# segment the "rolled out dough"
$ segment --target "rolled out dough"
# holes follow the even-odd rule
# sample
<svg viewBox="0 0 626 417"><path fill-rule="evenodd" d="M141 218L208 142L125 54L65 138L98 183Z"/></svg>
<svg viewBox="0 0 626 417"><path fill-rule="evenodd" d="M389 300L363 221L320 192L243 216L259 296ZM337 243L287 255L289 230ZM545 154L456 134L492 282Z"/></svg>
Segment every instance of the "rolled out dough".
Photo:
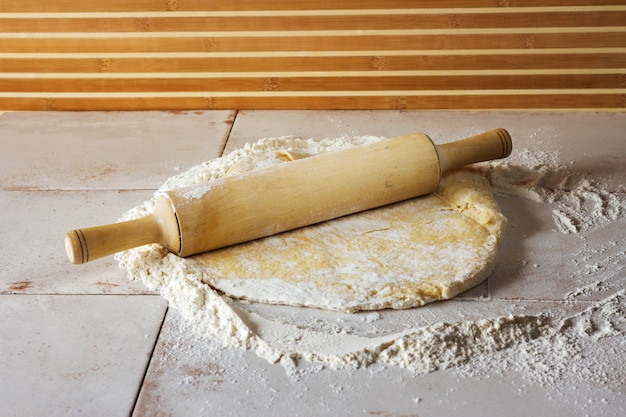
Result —
<svg viewBox="0 0 626 417"><path fill-rule="evenodd" d="M488 182L479 174L466 170L460 170L444 176L436 193L250 242L185 258L178 258L153 245L135 249L121 255L121 264L133 274L141 275L144 283L151 275L188 274L228 296L258 302L312 307L350 312L388 308L400 309L419 306L437 300L450 298L477 285L492 272L499 244L506 222L493 198ZM318 141L287 138L262 140L216 160L197 166L165 183L162 190L202 183L217 178L274 164L287 163L292 159L380 140L372 137ZM150 211L153 204L152 200L127 214L126 218L140 217Z"/></svg>

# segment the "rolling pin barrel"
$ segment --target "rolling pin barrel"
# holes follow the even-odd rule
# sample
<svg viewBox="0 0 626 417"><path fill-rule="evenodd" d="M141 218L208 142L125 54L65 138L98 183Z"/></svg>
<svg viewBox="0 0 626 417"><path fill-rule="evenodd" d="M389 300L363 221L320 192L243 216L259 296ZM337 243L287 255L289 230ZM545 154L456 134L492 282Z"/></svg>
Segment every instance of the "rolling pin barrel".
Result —
<svg viewBox="0 0 626 417"><path fill-rule="evenodd" d="M173 191L157 198L154 212L144 218L115 224L71 231L66 235L66 249L72 263L83 263L124 250L150 243L158 243L178 256L187 256L256 239L427 194L437 189L442 173L469 164L508 156L512 149L510 135L503 129L496 129L471 138L443 145L434 145L428 136L421 133L410 134L336 152L322 154L212 181L208 184Z"/></svg>

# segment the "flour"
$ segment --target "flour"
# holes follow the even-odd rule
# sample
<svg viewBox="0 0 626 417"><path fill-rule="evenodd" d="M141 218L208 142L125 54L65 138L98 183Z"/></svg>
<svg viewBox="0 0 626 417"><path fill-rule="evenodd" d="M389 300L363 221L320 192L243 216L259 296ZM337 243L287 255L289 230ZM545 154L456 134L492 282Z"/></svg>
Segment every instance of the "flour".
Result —
<svg viewBox="0 0 626 417"><path fill-rule="evenodd" d="M610 352L623 349L626 332L626 323L625 290L621 291L569 317L560 318L544 329L539 337L522 341L511 346L510 349L474 356L466 363L456 369L457 374L466 378L487 378L495 374L509 375L513 374L520 375L523 380L522 390L530 387L555 388L562 393L579 383L591 383L620 392L623 388L623 377L626 366Z"/></svg>
<svg viewBox="0 0 626 417"><path fill-rule="evenodd" d="M187 199L201 199L209 192L213 189L213 184L209 183L204 184L199 184L195 187L184 193L183 197Z"/></svg>
<svg viewBox="0 0 626 417"><path fill-rule="evenodd" d="M623 383L616 380L623 372L612 372L617 365L604 354L583 355L584 351L592 348L597 343L619 346L626 330L624 290L614 292L618 285L605 280L586 282L585 277L594 276L624 257L623 242L610 242L603 248L586 248L579 253L580 271L576 277L583 285L568 292L561 306L554 308L544 303L517 305L510 301L464 302L461 317L453 304L440 303L427 310L382 311L349 314L284 306L273 306L237 301L221 295L204 282L199 273L157 245L131 250L118 255L119 264L128 270L130 278L142 281L147 287L160 292L198 334L219 341L225 346L252 350L270 362L282 364L292 377L299 378L298 361L303 359L334 369L364 368L376 363L405 368L416 374L451 368L462 378L486 378L495 373L519 372L527 385L553 386L567 383L568 378L593 380L602 385ZM532 199L553 207L553 218L558 232L580 235L624 218L626 205L623 195L605 189L592 178L560 164L555 154L523 150L511 160L477 165L498 192ZM195 167L170 179L160 188L160 192L189 185L190 178L199 185L197 193L192 191L189 198L199 198L206 190L205 182L221 177L231 169L246 169L276 164L276 158L284 160L299 154L317 153L321 149L335 150L379 140L375 137L332 139L319 142L286 137L266 139L243 147L223 157ZM123 219L140 217L152 211L153 204L151 200L127 213ZM578 300L599 294L607 295L580 311ZM278 146L285 149L285 154L268 153L266 149ZM486 310L506 312L508 308L515 312L490 317ZM623 261L614 273L623 275ZM488 310L486 304L497 307Z"/></svg>
<svg viewBox="0 0 626 417"><path fill-rule="evenodd" d="M539 202L553 205L553 220L558 230L563 233L581 233L625 217L626 213L626 194L605 189L596 180L586 173L576 171L572 167L560 164L555 153L532 151L524 149L505 161L496 161L480 164L480 169L490 181L496 191L528 198Z"/></svg>
<svg viewBox="0 0 626 417"><path fill-rule="evenodd" d="M327 139L320 141L308 140L287 136L275 138L266 138L253 143L247 143L243 146L223 156L195 166L185 172L170 178L160 187L158 191L166 191L198 184L202 187L204 183L223 177L230 171L234 170L242 172L274 165L279 161L284 161L290 159L289 155L306 155L317 154L323 150L330 152L342 150L355 146L377 142L383 138L374 136L364 136L352 138ZM270 149L283 149L282 153L269 152Z"/></svg>

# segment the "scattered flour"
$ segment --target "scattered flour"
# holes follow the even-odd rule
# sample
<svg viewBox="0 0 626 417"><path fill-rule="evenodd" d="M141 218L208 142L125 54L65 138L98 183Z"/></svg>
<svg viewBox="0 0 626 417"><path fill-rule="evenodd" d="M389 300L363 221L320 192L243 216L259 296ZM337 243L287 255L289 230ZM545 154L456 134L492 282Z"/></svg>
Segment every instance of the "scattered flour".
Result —
<svg viewBox="0 0 626 417"><path fill-rule="evenodd" d="M493 378L493 375L515 375L521 378L522 382L518 389L522 392L539 387L561 397L578 398L584 407L591 407L597 399L591 396L585 399L577 389L580 385L599 387L605 390L605 395L612 398L612 403L621 403L618 399L626 393L623 379L626 374L626 365L620 358L626 345L626 296L625 291L621 290L612 296L596 303L572 316L556 320L542 332L540 337L521 341L512 345L508 349L472 356L470 360L455 369L457 375L474 380ZM602 400L608 403L608 398Z"/></svg>
<svg viewBox="0 0 626 417"><path fill-rule="evenodd" d="M566 308L519 315L525 308L519 307L516 313L499 317L444 320L445 314L431 314L430 310L388 311L348 314L282 306L269 306L250 304L224 297L202 282L201 276L189 270L170 253L155 245L150 252L132 250L118 256L121 266L128 269L130 278L142 280L150 289L159 291L199 335L217 340L226 346L253 350L272 363L281 363L290 374L298 376L298 360L304 359L333 368L361 368L378 362L408 369L418 374L454 367L460 377L487 378L495 373L520 373L529 385L553 386L566 377L590 380L602 385L623 384L619 376L624 375L623 364L616 364L603 354L584 355L596 343L612 343L615 349L623 348L626 323L625 293L605 281L592 282L570 291L563 302L580 304L580 298L608 290L609 294L601 300L587 303L585 309L574 314ZM624 218L626 203L623 195L604 189L591 177L560 165L555 154L523 150L511 160L480 164L477 168L483 172L497 191L529 198L554 206L553 217L559 232L579 234ZM233 163L242 164L273 162L267 159L280 157L263 151L268 143L278 142L290 152L315 153L321 145L309 140L289 138L273 138L250 144L223 157L198 166L167 181L159 191L172 189L188 183L184 178L191 176L202 182L222 176ZM604 263L624 258L623 242L610 244L613 259L598 260L585 251L588 257L581 269L592 273L606 267ZM163 275L159 268L150 269L151 259L136 258L153 256L175 268L175 275ZM124 215L124 219L143 216L152 209L150 201ZM347 141L330 139L323 142L323 147L341 149L346 146ZM352 142L366 143L379 138L363 137Z"/></svg>
<svg viewBox="0 0 626 417"><path fill-rule="evenodd" d="M605 189L596 180L586 173L580 172L559 163L557 154L524 149L508 159L480 164L480 169L490 181L495 191L525 197L539 202L553 205L553 218L558 230L563 233L580 233L625 217L626 213L626 194Z"/></svg>

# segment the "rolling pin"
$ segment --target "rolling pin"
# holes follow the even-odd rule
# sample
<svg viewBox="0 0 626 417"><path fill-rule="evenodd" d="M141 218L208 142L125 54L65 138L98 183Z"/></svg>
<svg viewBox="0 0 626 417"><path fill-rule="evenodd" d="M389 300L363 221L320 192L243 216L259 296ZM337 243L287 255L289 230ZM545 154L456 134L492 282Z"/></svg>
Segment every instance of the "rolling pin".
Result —
<svg viewBox="0 0 626 417"><path fill-rule="evenodd" d="M476 162L507 157L511 153L512 145L509 133L503 129L496 129L476 136L447 144L435 145L429 137L422 133L414 133L340 151L322 154L215 180L205 183L160 194L156 198L154 211L143 218L101 226L79 229L68 232L65 239L66 250L71 263L81 264L121 251L151 243L158 243L174 254L184 257L248 241L427 194L436 190L443 173Z"/></svg>

